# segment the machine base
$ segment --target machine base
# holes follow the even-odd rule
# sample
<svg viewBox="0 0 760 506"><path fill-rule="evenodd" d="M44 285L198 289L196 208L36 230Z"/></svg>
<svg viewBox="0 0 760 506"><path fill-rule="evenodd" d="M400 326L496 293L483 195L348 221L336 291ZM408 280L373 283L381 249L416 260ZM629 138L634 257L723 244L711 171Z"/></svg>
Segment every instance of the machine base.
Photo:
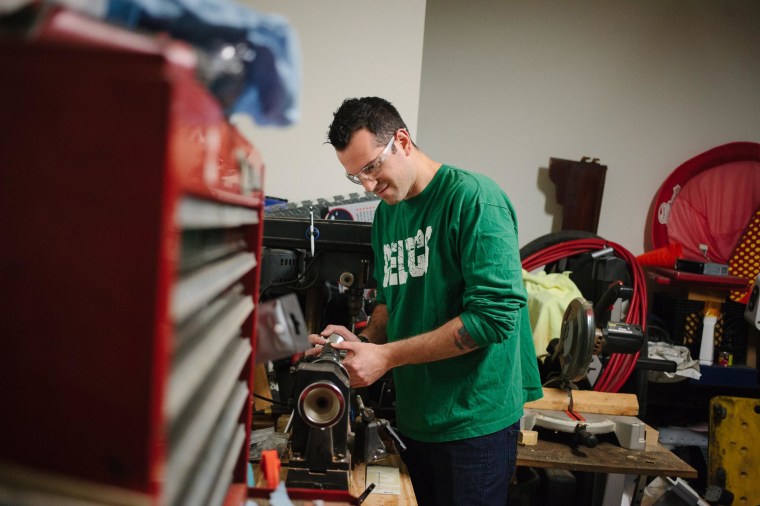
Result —
<svg viewBox="0 0 760 506"><path fill-rule="evenodd" d="M605 434L614 432L621 447L633 450L644 450L646 446L645 431L645 423L637 418L630 416L624 416L600 414L583 414L580 420L573 417L568 411L550 410L540 410L526 409L520 423L522 430L531 430L535 427L541 427L561 432L576 433L576 427L580 424L584 425L587 433L594 434Z"/></svg>

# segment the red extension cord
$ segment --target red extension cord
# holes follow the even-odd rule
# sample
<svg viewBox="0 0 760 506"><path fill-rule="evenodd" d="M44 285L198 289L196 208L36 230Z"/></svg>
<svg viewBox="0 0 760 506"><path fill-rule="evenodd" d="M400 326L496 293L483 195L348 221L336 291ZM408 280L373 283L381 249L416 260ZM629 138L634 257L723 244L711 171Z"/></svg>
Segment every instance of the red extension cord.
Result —
<svg viewBox="0 0 760 506"><path fill-rule="evenodd" d="M633 293L626 317L626 323L635 324L645 328L647 308L647 300L645 278L642 270L635 258L630 252L618 244L601 239L590 238L566 241L543 249L529 256L522 261L523 268L530 271L567 257L612 247L617 256L627 261L633 280ZM633 371L639 355L638 351L636 354L627 354L613 353L593 387L594 391L611 392L618 392L630 376Z"/></svg>

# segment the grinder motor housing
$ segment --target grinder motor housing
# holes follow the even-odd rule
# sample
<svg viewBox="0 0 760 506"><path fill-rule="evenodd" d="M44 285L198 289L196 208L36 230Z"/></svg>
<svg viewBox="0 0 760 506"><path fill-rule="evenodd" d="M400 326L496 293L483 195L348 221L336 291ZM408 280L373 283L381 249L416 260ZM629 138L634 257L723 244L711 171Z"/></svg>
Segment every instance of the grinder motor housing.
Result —
<svg viewBox="0 0 760 506"><path fill-rule="evenodd" d="M328 342L317 359L311 362L302 362L296 370L293 391L296 404L291 441L291 455L286 483L287 487L349 490L350 454L348 450L348 438L350 426L350 388L349 375L340 362L340 354Z"/></svg>

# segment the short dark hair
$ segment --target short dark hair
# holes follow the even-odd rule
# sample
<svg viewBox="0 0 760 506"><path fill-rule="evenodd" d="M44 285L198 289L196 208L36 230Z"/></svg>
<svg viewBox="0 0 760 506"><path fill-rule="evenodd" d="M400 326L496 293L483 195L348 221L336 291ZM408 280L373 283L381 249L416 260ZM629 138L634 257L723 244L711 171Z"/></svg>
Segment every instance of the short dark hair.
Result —
<svg viewBox="0 0 760 506"><path fill-rule="evenodd" d="M349 143L353 134L360 129L365 128L374 135L379 144L384 144L400 128L409 129L394 106L386 100L378 97L364 97L362 98L351 98L345 99L339 108L335 111L333 120L327 133L328 141L338 152L344 150Z"/></svg>

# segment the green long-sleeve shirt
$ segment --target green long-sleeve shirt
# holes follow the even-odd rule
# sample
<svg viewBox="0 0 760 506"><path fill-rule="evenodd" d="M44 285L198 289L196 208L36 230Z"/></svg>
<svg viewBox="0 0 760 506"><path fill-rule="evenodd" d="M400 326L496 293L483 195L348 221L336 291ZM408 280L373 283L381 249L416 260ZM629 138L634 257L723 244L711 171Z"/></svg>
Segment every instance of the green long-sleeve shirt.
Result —
<svg viewBox="0 0 760 506"><path fill-rule="evenodd" d="M479 348L465 355L429 363L402 366L395 369L397 424L402 434L421 441L435 442L455 440L489 434L509 426L521 417L523 404L542 396L527 308L527 296L523 283L514 210L508 198L495 182L484 176L443 165L420 195L391 206L381 202L377 209L372 232L372 241L376 259L375 278L378 283L377 302L387 305L389 317L386 330L390 342L434 330L458 315Z"/></svg>

